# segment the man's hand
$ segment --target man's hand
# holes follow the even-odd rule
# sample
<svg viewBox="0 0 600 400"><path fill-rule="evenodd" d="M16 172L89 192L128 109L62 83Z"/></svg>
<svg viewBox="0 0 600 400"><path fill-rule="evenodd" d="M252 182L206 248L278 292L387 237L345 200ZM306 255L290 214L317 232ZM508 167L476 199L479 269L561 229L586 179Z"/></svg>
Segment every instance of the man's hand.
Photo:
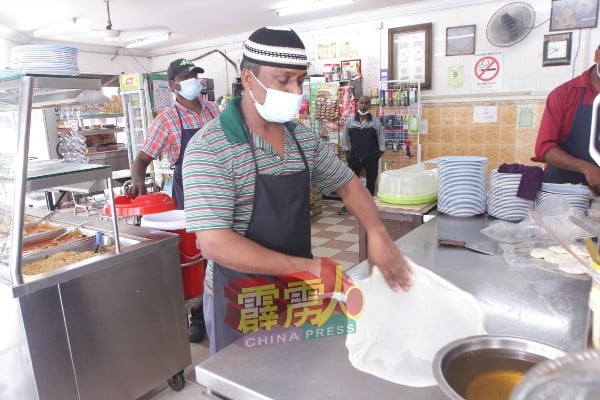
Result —
<svg viewBox="0 0 600 400"><path fill-rule="evenodd" d="M129 198L134 199L138 196L140 195L147 194L147 190L146 188L145 181L139 181L133 180L130 185L126 186L125 187L125 193Z"/></svg>
<svg viewBox="0 0 600 400"><path fill-rule="evenodd" d="M374 234L370 232L367 243L367 252L369 260L371 266L379 268L387 283L393 291L398 291L400 287L403 291L408 291L412 285L410 276L413 272L407 262L394 243L387 234Z"/></svg>
<svg viewBox="0 0 600 400"><path fill-rule="evenodd" d="M585 170L584 175L589 185L592 190L596 195L600 194L600 168L593 163L588 163L589 165Z"/></svg>

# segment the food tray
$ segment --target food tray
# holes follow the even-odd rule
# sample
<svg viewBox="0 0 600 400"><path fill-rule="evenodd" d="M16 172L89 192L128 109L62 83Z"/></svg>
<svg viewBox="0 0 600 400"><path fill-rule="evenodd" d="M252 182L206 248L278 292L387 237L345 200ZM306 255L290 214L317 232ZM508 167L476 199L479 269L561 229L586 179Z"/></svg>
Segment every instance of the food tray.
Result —
<svg viewBox="0 0 600 400"><path fill-rule="evenodd" d="M23 257L23 265L49 257L49 256L60 252L75 251L79 252L92 251L92 252L96 250L96 241L95 237L97 230L87 229L79 229L80 232L89 237L49 248L25 254ZM122 247L132 246L141 242L144 239L135 239L120 237L119 241ZM114 244L114 238L109 234L103 232L104 234L102 238L102 246L110 246ZM53 273L66 267L73 264L67 264L53 270L47 272L34 275L27 275L28 280L35 279L43 276L47 273ZM96 258L95 256L81 261L89 262L89 260ZM98 252L98 256L102 255Z"/></svg>
<svg viewBox="0 0 600 400"><path fill-rule="evenodd" d="M53 224L54 228L50 230L43 231L24 236L22 243L25 244L33 243L55 238L67 231L67 228L58 226Z"/></svg>

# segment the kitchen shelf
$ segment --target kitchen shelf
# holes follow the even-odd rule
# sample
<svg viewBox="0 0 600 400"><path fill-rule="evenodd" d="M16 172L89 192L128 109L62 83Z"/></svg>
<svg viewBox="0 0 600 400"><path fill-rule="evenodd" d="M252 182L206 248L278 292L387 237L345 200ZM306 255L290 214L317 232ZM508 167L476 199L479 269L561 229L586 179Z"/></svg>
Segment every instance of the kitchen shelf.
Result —
<svg viewBox="0 0 600 400"><path fill-rule="evenodd" d="M96 180L111 178L112 168L108 165L84 164L77 164L63 163L58 166L54 166L45 170L33 171L28 172L26 187L27 191L41 190L64 185Z"/></svg>
<svg viewBox="0 0 600 400"><path fill-rule="evenodd" d="M78 134L85 136L101 134L107 134L119 132L121 132L125 129L122 127L116 127L115 128L111 128L89 129L85 129L78 131Z"/></svg>

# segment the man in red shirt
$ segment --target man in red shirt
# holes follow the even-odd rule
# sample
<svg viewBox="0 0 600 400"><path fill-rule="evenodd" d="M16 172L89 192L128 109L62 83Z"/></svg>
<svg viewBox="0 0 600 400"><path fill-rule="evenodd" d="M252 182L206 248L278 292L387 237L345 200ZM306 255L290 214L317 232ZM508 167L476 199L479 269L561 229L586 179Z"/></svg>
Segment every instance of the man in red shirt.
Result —
<svg viewBox="0 0 600 400"><path fill-rule="evenodd" d="M592 110L592 104L596 96L600 91L600 45L596 50L594 56L594 65L580 75L554 89L549 95L546 102L546 107L541 122L535 148L535 156L530 160L547 163L543 181L555 183L579 183L587 185L596 193L600 193L600 168L589 155L589 145Z"/></svg>

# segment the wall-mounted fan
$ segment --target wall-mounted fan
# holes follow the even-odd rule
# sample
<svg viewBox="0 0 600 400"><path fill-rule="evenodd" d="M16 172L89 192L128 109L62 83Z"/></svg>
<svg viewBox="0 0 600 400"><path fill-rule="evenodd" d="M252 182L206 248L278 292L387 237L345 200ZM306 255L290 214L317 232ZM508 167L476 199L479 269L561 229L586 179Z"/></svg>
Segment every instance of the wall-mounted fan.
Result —
<svg viewBox="0 0 600 400"><path fill-rule="evenodd" d="M534 26L535 20L535 12L532 6L524 2L513 2L503 6L494 13L490 19L487 26L486 32L488 40L492 45L499 47L509 47L523 40L530 32Z"/></svg>

